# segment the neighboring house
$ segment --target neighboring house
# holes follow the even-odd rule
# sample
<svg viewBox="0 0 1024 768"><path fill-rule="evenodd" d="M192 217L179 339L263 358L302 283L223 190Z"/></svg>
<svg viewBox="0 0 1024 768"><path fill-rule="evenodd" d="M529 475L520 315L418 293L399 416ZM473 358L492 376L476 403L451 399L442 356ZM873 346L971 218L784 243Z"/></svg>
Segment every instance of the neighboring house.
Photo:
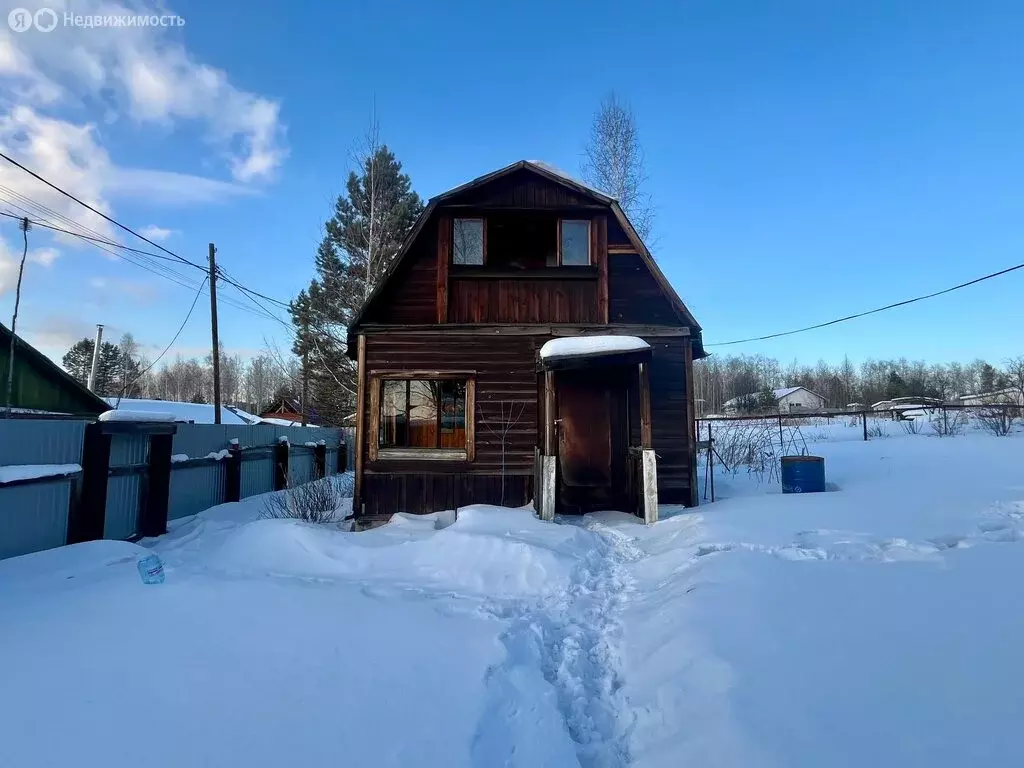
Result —
<svg viewBox="0 0 1024 768"><path fill-rule="evenodd" d="M825 405L825 398L803 387L787 387L773 390L773 395L775 399L775 409L781 413L788 413L800 411L814 411L823 409ZM760 410L759 406L760 396L757 392L730 399L723 404L723 409L726 415L735 415L747 410ZM753 404L753 408L748 408L747 404Z"/></svg>
<svg viewBox="0 0 1024 768"><path fill-rule="evenodd" d="M613 199L540 162L520 161L430 199L389 269L349 328L349 353L358 363L354 506L356 517L430 512L478 502L518 506L535 499L541 514L622 508L656 515L656 502L697 505L692 360L704 356L700 328Z"/></svg>
<svg viewBox="0 0 1024 768"><path fill-rule="evenodd" d="M287 398L279 398L264 410L261 415L262 419L274 420L270 423L284 422L290 425L301 425L302 419L302 414L301 409L296 402Z"/></svg>
<svg viewBox="0 0 1024 768"><path fill-rule="evenodd" d="M964 395L958 398L961 405L987 405L1000 404L1019 405L1024 406L1024 392L1014 388L1007 388L991 392L978 394Z"/></svg>
<svg viewBox="0 0 1024 768"><path fill-rule="evenodd" d="M111 408L119 410L168 414L177 422L201 424L215 424L215 410L213 405L208 404L146 399L108 397L104 398ZM221 424L252 425L263 423L260 417L232 406L223 405L221 409Z"/></svg>
<svg viewBox="0 0 1024 768"><path fill-rule="evenodd" d="M95 416L108 410L107 404L42 353L16 335L14 351L14 373L12 385L12 408L23 411L82 416ZM0 409L6 406L7 381L10 364L11 331L0 323Z"/></svg>

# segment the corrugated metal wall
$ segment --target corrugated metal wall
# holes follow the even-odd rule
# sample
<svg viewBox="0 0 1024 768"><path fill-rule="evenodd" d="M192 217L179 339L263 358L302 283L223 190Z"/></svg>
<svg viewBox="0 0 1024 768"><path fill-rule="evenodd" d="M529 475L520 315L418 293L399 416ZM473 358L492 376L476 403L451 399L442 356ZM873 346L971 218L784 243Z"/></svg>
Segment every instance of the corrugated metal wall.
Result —
<svg viewBox="0 0 1024 768"><path fill-rule="evenodd" d="M148 462L149 437L134 435L113 435L111 439L110 468L112 473L108 480L104 532L104 538L113 539L126 539L136 534L145 471L140 468ZM130 474L116 474L120 468L123 473L128 466L136 469Z"/></svg>
<svg viewBox="0 0 1024 768"><path fill-rule="evenodd" d="M336 474L338 441L352 442L351 430L299 427L179 424L172 445L172 454L197 459L228 449L234 438L244 450L241 475L241 498L272 491L274 476L273 449L281 436L287 437L292 448L289 459L289 486L312 480L314 471L314 452L304 444L324 440L328 449L326 473ZM65 544L68 512L77 481L64 479L45 483L0 488L0 559ZM23 464L81 464L86 421L40 420L0 420L0 466ZM140 507L144 494L149 441L147 436L115 435L111 438L110 475L108 479L104 538L128 539L137 533ZM172 520L192 515L223 502L226 488L226 461L221 460L196 467L172 462L168 517Z"/></svg>
<svg viewBox="0 0 1024 768"><path fill-rule="evenodd" d="M63 545L66 540L68 511L76 479L56 479L48 482L0 488L0 559ZM80 464L86 421L0 419L0 466L35 464Z"/></svg>

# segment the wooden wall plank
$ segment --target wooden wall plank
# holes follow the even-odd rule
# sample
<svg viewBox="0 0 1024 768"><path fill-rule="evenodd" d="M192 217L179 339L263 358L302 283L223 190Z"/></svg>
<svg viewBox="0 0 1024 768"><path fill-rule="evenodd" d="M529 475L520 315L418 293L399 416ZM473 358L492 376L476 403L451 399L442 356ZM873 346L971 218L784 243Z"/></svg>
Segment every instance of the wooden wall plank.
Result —
<svg viewBox="0 0 1024 768"><path fill-rule="evenodd" d="M436 272L437 278L436 289L437 323L446 323L448 319L449 272L448 268L451 260L451 243L452 221L450 216L442 215L439 219L438 223L436 265Z"/></svg>
<svg viewBox="0 0 1024 768"><path fill-rule="evenodd" d="M604 323L609 323L609 288L607 226L607 218L604 214L593 218L591 230L593 240L592 251L599 272L597 289L598 321Z"/></svg>

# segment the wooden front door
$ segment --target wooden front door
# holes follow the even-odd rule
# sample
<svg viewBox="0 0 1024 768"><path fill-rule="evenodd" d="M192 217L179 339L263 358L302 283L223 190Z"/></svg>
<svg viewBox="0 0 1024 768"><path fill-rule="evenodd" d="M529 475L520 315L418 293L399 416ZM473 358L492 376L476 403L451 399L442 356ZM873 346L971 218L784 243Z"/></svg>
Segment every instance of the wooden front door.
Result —
<svg viewBox="0 0 1024 768"><path fill-rule="evenodd" d="M626 438L622 426L624 390L618 386L618 377L605 375L606 371L582 370L578 371L561 371L556 374L556 387L558 408L559 506L565 513L580 513L619 506L624 489Z"/></svg>

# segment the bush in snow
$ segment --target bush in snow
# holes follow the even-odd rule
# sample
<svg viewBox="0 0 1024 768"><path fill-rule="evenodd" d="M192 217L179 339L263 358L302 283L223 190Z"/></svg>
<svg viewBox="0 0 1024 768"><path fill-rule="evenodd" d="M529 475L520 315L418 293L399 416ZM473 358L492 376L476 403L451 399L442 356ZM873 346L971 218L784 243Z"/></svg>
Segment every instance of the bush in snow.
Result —
<svg viewBox="0 0 1024 768"><path fill-rule="evenodd" d="M1000 436L1008 436L1012 430L1015 419L1015 413L1016 409L991 407L980 410L976 413L976 417L980 426L995 435Z"/></svg>
<svg viewBox="0 0 1024 768"><path fill-rule="evenodd" d="M341 484L331 478L306 483L268 496L259 516L264 519L293 519L320 524L333 522L338 519L344 497L341 491Z"/></svg>
<svg viewBox="0 0 1024 768"><path fill-rule="evenodd" d="M924 420L920 418L911 418L900 421L900 425L907 434L916 435L920 434L923 430Z"/></svg>
<svg viewBox="0 0 1024 768"><path fill-rule="evenodd" d="M954 436L962 434L967 424L967 420L962 412L957 412L951 415L946 410L942 414L933 414L930 420L932 428L936 435L941 436Z"/></svg>
<svg viewBox="0 0 1024 768"><path fill-rule="evenodd" d="M741 466L746 466L749 473L756 474L760 480L766 477L769 482L778 477L780 458L785 455L804 455L808 453L807 442L798 425L780 427L778 418L769 420L729 421L716 422L713 432L713 438L716 457L724 463L729 470L735 471Z"/></svg>

